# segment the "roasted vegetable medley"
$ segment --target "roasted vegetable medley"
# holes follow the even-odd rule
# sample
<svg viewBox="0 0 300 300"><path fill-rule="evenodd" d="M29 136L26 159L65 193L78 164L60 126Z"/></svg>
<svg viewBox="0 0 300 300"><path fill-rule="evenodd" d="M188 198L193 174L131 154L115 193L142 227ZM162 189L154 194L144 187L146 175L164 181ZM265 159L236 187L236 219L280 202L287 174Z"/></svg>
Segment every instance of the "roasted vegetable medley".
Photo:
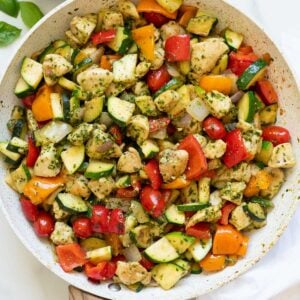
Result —
<svg viewBox="0 0 300 300"><path fill-rule="evenodd" d="M20 104L14 107L7 125L12 139L0 143L0 150L10 169L6 179L7 184L20 195L20 204L26 218L31 222L37 235L53 243L58 262L65 272L81 271L91 280L98 283L112 279L137 292L149 285L158 285L164 289L170 289L185 275L219 271L246 255L249 239L246 232L266 225L268 211L273 208L272 199L279 191L285 179L284 169L293 167L295 163L289 130L275 125L279 99L275 89L267 78L268 66L273 62L269 54L257 55L250 45L245 44L243 35L228 28L218 28L215 13L184 5L181 0L140 0L137 6L126 0L121 0L115 8L85 15L73 17L64 38L52 42L44 49L24 58L21 65L21 73L14 92L20 99Z"/></svg>

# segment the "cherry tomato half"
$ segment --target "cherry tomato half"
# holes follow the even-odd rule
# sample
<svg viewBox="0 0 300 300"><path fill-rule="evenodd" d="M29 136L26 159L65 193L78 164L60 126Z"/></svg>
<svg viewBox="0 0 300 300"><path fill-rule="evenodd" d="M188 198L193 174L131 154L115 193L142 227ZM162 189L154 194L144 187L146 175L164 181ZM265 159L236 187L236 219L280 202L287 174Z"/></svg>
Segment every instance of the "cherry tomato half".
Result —
<svg viewBox="0 0 300 300"><path fill-rule="evenodd" d="M53 231L55 222L54 219L49 213L45 212L40 212L36 220L34 222L33 226L36 233L39 237L49 237Z"/></svg>
<svg viewBox="0 0 300 300"><path fill-rule="evenodd" d="M86 217L80 217L73 222L73 229L76 236L80 238L87 238L91 236L92 234L92 224L90 219Z"/></svg>
<svg viewBox="0 0 300 300"><path fill-rule="evenodd" d="M223 139L226 135L226 130L222 122L218 119L214 117L210 116L211 117L207 117L203 122L203 128L204 130L211 139Z"/></svg>
<svg viewBox="0 0 300 300"><path fill-rule="evenodd" d="M283 143L287 143L290 142L291 138L290 134L288 130L282 127L278 126L269 126L265 128L264 127L262 135L263 139L271 142L275 146Z"/></svg>
<svg viewBox="0 0 300 300"><path fill-rule="evenodd" d="M92 229L94 232L101 233L107 233L108 231L109 210L105 207L100 205L94 205L92 209L92 218L91 216Z"/></svg>
<svg viewBox="0 0 300 300"><path fill-rule="evenodd" d="M159 217L163 212L165 208L165 202L163 198L162 194L160 191L156 190L149 186L145 186L142 191L141 194L141 201L142 205L146 211L150 213L153 217Z"/></svg>
<svg viewBox="0 0 300 300"><path fill-rule="evenodd" d="M147 21L148 23L152 23L158 28L160 27L169 21L169 19L163 15L158 13L150 12L144 12L144 17Z"/></svg>
<svg viewBox="0 0 300 300"><path fill-rule="evenodd" d="M27 220L33 222L37 219L38 215L38 207L35 205L28 199L24 197L21 197L20 201L22 209L23 212Z"/></svg>
<svg viewBox="0 0 300 300"><path fill-rule="evenodd" d="M168 82L171 78L171 77L169 74L165 65L162 66L162 67L157 70L147 72L146 80L147 84L152 92L156 92L158 90Z"/></svg>

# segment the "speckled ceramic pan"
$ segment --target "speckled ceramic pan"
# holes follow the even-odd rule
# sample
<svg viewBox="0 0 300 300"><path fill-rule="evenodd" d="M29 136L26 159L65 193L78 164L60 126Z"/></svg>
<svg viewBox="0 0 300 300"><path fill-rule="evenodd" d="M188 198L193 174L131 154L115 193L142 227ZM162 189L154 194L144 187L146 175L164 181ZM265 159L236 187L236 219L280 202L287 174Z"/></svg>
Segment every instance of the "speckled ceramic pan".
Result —
<svg viewBox="0 0 300 300"><path fill-rule="evenodd" d="M198 1L185 1L189 4L213 11L219 20L218 30L230 25L232 29L243 33L246 38L246 42L253 46L258 54L269 52L274 59L268 73L279 94L280 102L280 109L279 124L286 126L290 131L293 141L293 146L298 162L297 166L290 170L285 183L280 192L274 200L276 206L268 216L268 225L262 229L254 232L251 238L249 250L246 257L238 261L236 265L227 268L221 272L208 275L192 275L183 279L172 290L164 291L159 288L147 288L136 294L124 288L117 292L110 291L106 284L96 285L88 282L85 276L78 273L65 273L55 261L51 247L49 243L38 238L32 229L31 224L26 221L20 209L18 195L14 192L4 183L5 167L1 159L0 180L0 186L1 206L8 221L19 238L38 260L53 272L69 283L81 289L94 294L112 299L132 300L137 299L165 299L180 300L199 296L217 288L234 279L254 265L274 244L287 226L297 206L297 198L300 194L299 176L300 148L298 140L300 136L300 98L298 88L291 72L282 55L262 29L237 10L220 0L200 0ZM6 126L12 107L19 102L13 92L15 85L20 73L20 65L22 58L48 45L50 41L63 37L72 17L77 14L84 14L97 11L104 6L112 5L115 1L109 0L75 0L66 2L56 8L34 27L25 38L5 74L0 86L1 101L2 105L0 109L1 117L0 124L1 128L0 140L8 139L9 135Z"/></svg>

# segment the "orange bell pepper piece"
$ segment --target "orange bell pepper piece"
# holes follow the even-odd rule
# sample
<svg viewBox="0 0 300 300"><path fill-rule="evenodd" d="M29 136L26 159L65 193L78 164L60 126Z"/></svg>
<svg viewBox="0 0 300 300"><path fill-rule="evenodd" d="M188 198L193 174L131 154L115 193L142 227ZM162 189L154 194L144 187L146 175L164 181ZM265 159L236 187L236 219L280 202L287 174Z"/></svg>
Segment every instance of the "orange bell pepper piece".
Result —
<svg viewBox="0 0 300 300"><path fill-rule="evenodd" d="M264 190L268 189L271 183L272 179L271 175L267 172L264 170L260 170L256 175L251 177L250 180L247 185L245 190L244 191L244 196L247 197L251 197L256 195L261 191L259 190Z"/></svg>
<svg viewBox="0 0 300 300"><path fill-rule="evenodd" d="M163 184L162 184L161 188L164 189L182 189L190 185L191 183L192 182L183 178L178 178L173 181L169 183Z"/></svg>
<svg viewBox="0 0 300 300"><path fill-rule="evenodd" d="M247 252L249 240L249 237L244 235L243 234L243 238L242 243L239 249L236 254L236 255L241 256L245 256Z"/></svg>
<svg viewBox="0 0 300 300"><path fill-rule="evenodd" d="M220 75L207 75L201 77L199 83L200 87L204 89L207 93L208 92L215 90L227 95L231 93L233 83L231 79L228 77Z"/></svg>
<svg viewBox="0 0 300 300"><path fill-rule="evenodd" d="M112 69L113 62L121 58L121 55L116 54L114 55L102 55L100 63L100 67L103 69L105 69L111 71Z"/></svg>
<svg viewBox="0 0 300 300"><path fill-rule="evenodd" d="M137 11L140 13L145 12L149 12L158 13L163 15L170 19L176 19L177 15L177 11L173 13L171 13L166 10L161 6L154 0L140 0L137 6Z"/></svg>
<svg viewBox="0 0 300 300"><path fill-rule="evenodd" d="M213 251L212 251L214 255L227 255L236 254L240 249L243 243L243 235L238 231L231 225L217 225L217 229L214 237L213 244Z"/></svg>
<svg viewBox="0 0 300 300"><path fill-rule="evenodd" d="M189 20L195 16L198 10L198 8L196 7L186 5L182 5L179 10L179 12L181 15L178 22L181 26L186 27L188 24Z"/></svg>
<svg viewBox="0 0 300 300"><path fill-rule="evenodd" d="M62 268L65 272L71 272L74 268L83 266L86 262L85 256L85 252L81 249L80 245L76 243L71 243L73 244L60 245L56 247L56 251L58 259L58 261Z"/></svg>
<svg viewBox="0 0 300 300"><path fill-rule="evenodd" d="M41 122L49 120L53 118L52 108L51 103L50 96L52 92L52 88L47 85L44 85L38 90L37 95L32 105L32 111L35 118L38 122Z"/></svg>
<svg viewBox="0 0 300 300"><path fill-rule="evenodd" d="M105 234L105 240L107 243L107 244L111 246L112 250L112 254L115 256L116 256L122 253L123 248L119 237L118 234L112 233L108 234Z"/></svg>
<svg viewBox="0 0 300 300"><path fill-rule="evenodd" d="M140 49L142 53L146 59L152 61L154 58L154 49L155 45L154 32L154 28L152 24L151 24L132 30L132 37Z"/></svg>
<svg viewBox="0 0 300 300"><path fill-rule="evenodd" d="M64 180L63 177L59 176L57 177L48 178L42 177L32 177L26 184L23 192L26 197L30 199L33 204L37 205L43 202L55 191L64 184Z"/></svg>
<svg viewBox="0 0 300 300"><path fill-rule="evenodd" d="M225 268L225 264L226 256L224 255L216 255L209 253L199 264L202 269L206 272L212 272L219 271Z"/></svg>

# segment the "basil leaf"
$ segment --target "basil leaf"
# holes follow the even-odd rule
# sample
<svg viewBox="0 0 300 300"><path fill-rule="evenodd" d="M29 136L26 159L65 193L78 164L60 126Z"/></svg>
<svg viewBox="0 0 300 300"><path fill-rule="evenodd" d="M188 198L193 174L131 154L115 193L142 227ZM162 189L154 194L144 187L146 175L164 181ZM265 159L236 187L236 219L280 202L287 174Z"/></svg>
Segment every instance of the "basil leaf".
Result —
<svg viewBox="0 0 300 300"><path fill-rule="evenodd" d="M17 17L18 15L19 10L19 6L16 0L0 0L0 11L2 11L7 14L13 17Z"/></svg>
<svg viewBox="0 0 300 300"><path fill-rule="evenodd" d="M0 22L0 47L6 46L13 42L14 40L18 38L22 30L5 22L1 21Z"/></svg>
<svg viewBox="0 0 300 300"><path fill-rule="evenodd" d="M19 2L21 14L22 19L25 25L30 28L36 23L44 16L39 7L35 4L31 2Z"/></svg>

